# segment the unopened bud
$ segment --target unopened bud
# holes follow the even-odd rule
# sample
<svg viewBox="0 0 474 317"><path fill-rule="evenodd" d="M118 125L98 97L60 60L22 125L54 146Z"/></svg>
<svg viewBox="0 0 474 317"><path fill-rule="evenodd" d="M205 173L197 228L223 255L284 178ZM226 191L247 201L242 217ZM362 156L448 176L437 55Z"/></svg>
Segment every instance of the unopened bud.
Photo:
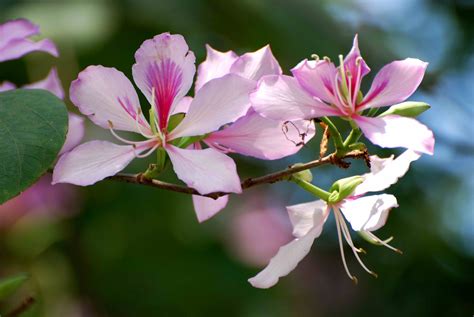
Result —
<svg viewBox="0 0 474 317"><path fill-rule="evenodd" d="M411 101L409 102L405 102L394 105L378 116L380 117L388 115L394 115L392 114L408 117L415 117L419 115L430 108L430 107L431 106L426 103L422 102L415 102Z"/></svg>
<svg viewBox="0 0 474 317"><path fill-rule="evenodd" d="M331 186L330 190L331 194L328 201L331 204L337 203L352 194L357 186L361 184L365 179L361 176L351 176L353 177L344 178L337 181Z"/></svg>

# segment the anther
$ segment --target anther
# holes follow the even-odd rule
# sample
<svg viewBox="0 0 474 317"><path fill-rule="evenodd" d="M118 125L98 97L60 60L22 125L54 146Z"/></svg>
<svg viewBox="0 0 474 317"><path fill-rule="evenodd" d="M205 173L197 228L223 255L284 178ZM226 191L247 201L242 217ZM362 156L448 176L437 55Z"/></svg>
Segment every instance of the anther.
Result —
<svg viewBox="0 0 474 317"><path fill-rule="evenodd" d="M378 274L372 271L370 271L369 274L371 274L373 277L378 278Z"/></svg>
<svg viewBox="0 0 474 317"><path fill-rule="evenodd" d="M114 128L113 123L112 121L108 120L108 124L110 129L113 129Z"/></svg>
<svg viewBox="0 0 474 317"><path fill-rule="evenodd" d="M355 62L356 66L360 66L362 59L362 57L360 56L356 58Z"/></svg>
<svg viewBox="0 0 474 317"><path fill-rule="evenodd" d="M320 59L319 55L315 54L311 54L311 59L312 57L315 61L319 61Z"/></svg>
<svg viewBox="0 0 474 317"><path fill-rule="evenodd" d="M331 63L331 59L329 57L325 56L323 58L326 62Z"/></svg>
<svg viewBox="0 0 474 317"><path fill-rule="evenodd" d="M358 284L358 280L355 276L351 276L351 279L354 283L356 286Z"/></svg>

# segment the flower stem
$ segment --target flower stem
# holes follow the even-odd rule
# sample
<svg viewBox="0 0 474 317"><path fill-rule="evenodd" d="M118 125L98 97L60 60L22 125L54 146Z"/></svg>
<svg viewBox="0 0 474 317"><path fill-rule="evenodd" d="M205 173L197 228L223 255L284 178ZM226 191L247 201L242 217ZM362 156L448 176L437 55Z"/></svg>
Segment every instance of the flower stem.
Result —
<svg viewBox="0 0 474 317"><path fill-rule="evenodd" d="M330 194L330 193L306 181L296 177L291 177L291 179L290 180L294 182L299 186L305 190L318 197L325 201L328 201Z"/></svg>
<svg viewBox="0 0 474 317"><path fill-rule="evenodd" d="M346 153L346 149L343 142L342 137L336 126L334 124L328 117L321 117L320 120L325 123L328 127L330 131L335 147L336 151L336 155L337 157L341 157L345 155Z"/></svg>

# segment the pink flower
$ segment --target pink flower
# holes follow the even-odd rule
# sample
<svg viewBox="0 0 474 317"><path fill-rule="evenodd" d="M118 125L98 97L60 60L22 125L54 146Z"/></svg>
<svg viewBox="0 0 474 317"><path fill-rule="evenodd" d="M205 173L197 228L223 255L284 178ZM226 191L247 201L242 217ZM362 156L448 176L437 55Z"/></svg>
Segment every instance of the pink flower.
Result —
<svg viewBox="0 0 474 317"><path fill-rule="evenodd" d="M192 101L184 97L191 87L195 71L195 58L181 35L172 35L164 33L144 42L134 55L136 61L132 69L135 82L152 106L150 112L150 123L146 120L141 111L137 94L130 81L118 70L101 66L90 66L80 73L77 79L71 84L70 93L72 102L97 125L110 130L112 134L128 145L118 145L105 141L92 141L83 144L61 157L54 170L53 183L70 183L84 186L93 184L124 169L134 158L147 156L160 148L164 149L169 157L177 176L189 186L195 188L201 195L217 191L240 193L241 188L234 161L226 155L212 148L201 149L199 145L192 148L185 148L193 136L205 139L207 134L216 131L224 125L233 122L247 113L250 106L248 94L254 87L254 82L234 74L230 74L209 81L200 88ZM145 141L129 141L117 135L116 130L135 132L144 137ZM169 125L171 115L187 109L186 116L174 127Z"/></svg>
<svg viewBox="0 0 474 317"><path fill-rule="evenodd" d="M308 141L315 135L314 123L307 121L284 122L266 118L257 113L253 109L249 109L246 115L239 118L236 122L224 127L218 131L212 132L203 140L208 146L224 153L235 153L267 160L272 160L295 154ZM282 75L282 70L268 45L254 52L246 53L240 56L231 51L223 52L218 51L207 45L207 58L198 68L195 89L197 93L209 81L232 73L252 81L255 89L259 79L266 75ZM215 200L194 195L193 200L199 222L207 220L225 207L229 198L225 196Z"/></svg>
<svg viewBox="0 0 474 317"><path fill-rule="evenodd" d="M52 41L48 39L44 39L37 42L27 39L32 36L39 34L39 26L36 25L25 19L18 19L9 21L0 25L0 62L19 58L33 51L43 51L57 57L58 53L56 47Z"/></svg>
<svg viewBox="0 0 474 317"><path fill-rule="evenodd" d="M372 232L382 227L385 223L391 208L398 206L395 196L387 194L382 194L364 197L363 195L369 192L376 192L384 190L393 184L406 173L411 162L419 158L421 154L408 150L394 160L393 157L382 159L375 156L371 157L372 166L371 172L361 176L365 179L350 196L333 205L321 200L287 207L293 227L293 235L297 238L286 245L281 247L278 252L270 261L267 267L256 276L248 280L254 287L263 288L268 288L276 284L281 276L287 276L309 252L314 241L320 234L332 208L337 228L341 254L345 270L349 277L355 281L358 281L350 272L346 264L344 255L342 237L346 240L358 261L365 270L372 275L377 275L367 268L358 255L363 250L354 246L350 233L344 218L349 222L353 230L360 232L376 243L381 244L393 250L401 252L375 236Z"/></svg>
<svg viewBox="0 0 474 317"><path fill-rule="evenodd" d="M394 115L388 115L380 117L370 117L362 112L367 109L389 106L403 101L410 97L422 81L427 64L421 60L410 58L399 61L395 61L382 68L376 76L368 93L363 98L360 92L361 83L362 79L370 70L360 54L356 34L352 49L344 60L340 54L340 66L337 67L327 58L310 61L304 60L292 69L293 77L282 75L265 76L260 82L258 90L250 96L254 109L266 117L283 120L308 119L325 116L340 116L354 121L371 142L382 147L402 147L429 154L433 154L434 144L433 132L415 119Z"/></svg>

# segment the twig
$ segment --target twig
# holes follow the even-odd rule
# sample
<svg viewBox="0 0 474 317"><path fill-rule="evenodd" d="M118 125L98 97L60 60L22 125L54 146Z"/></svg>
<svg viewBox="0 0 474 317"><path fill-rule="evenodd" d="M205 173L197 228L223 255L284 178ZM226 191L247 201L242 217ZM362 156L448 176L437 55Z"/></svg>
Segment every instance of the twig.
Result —
<svg viewBox="0 0 474 317"><path fill-rule="evenodd" d="M366 157L366 151L355 150L348 153L343 157L339 158L333 153L322 158L309 162L295 166L291 166L285 169L259 177L245 179L241 184L243 190L262 184L268 184L286 180L293 174L309 169L323 165L330 164L336 165L342 168L346 168L349 167L350 163L344 161L344 159L357 159ZM229 193L224 192L215 192L203 195L199 194L195 189L180 185L169 183L154 179L147 179L141 174L129 174L119 173L106 179L117 181L144 185L180 193L203 196L216 199Z"/></svg>
<svg viewBox="0 0 474 317"><path fill-rule="evenodd" d="M15 317L19 316L23 313L27 311L35 302L35 300L32 296L28 297L16 308L5 316L8 317Z"/></svg>

